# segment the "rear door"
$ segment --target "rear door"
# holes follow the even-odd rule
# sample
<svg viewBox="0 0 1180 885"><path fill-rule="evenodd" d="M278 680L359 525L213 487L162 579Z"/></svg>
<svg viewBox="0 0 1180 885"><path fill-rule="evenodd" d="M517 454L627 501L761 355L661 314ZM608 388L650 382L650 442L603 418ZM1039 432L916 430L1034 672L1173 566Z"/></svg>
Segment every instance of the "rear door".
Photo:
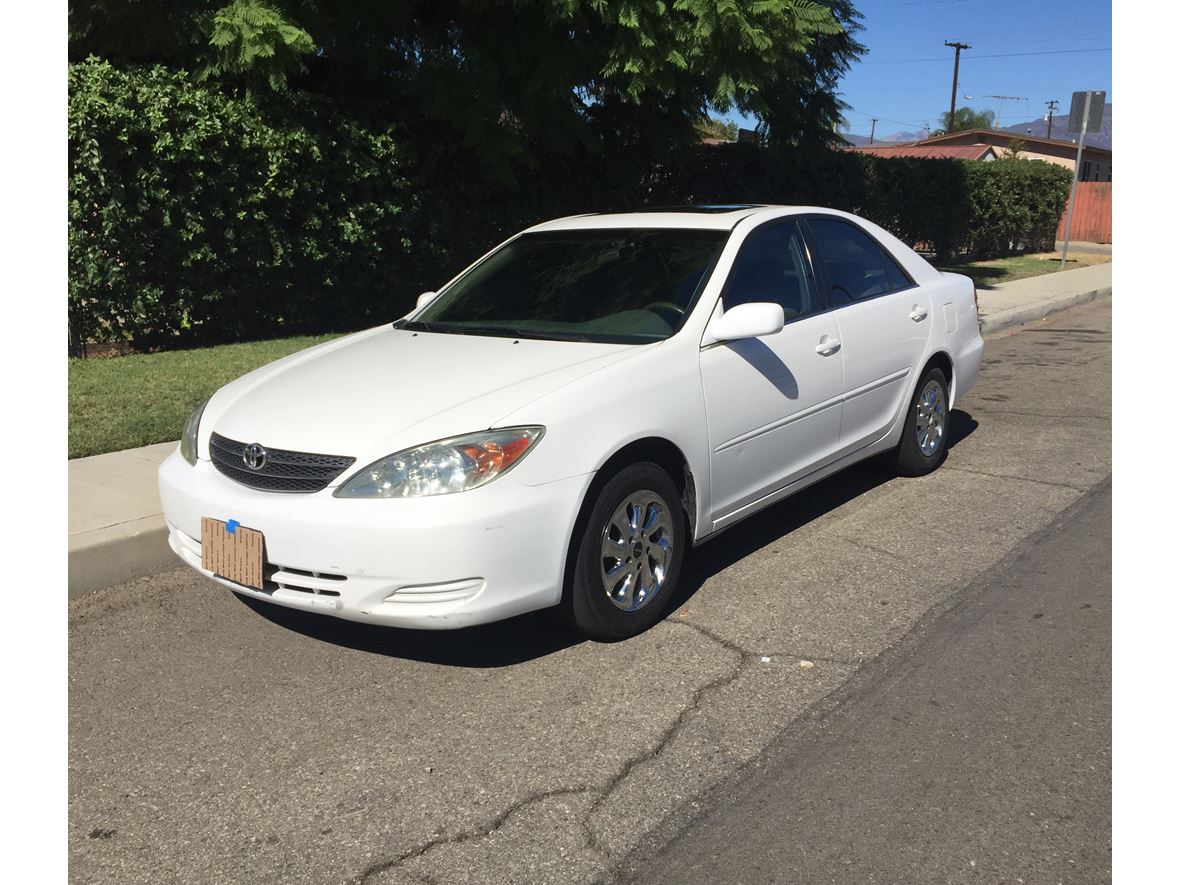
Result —
<svg viewBox="0 0 1180 885"><path fill-rule="evenodd" d="M713 519L722 520L830 459L839 444L840 410L844 379L835 316L824 311L803 233L794 218L769 222L747 235L723 290L719 311L746 302L772 302L782 305L787 323L779 333L758 338L712 344L701 349L700 360L711 450Z"/></svg>
<svg viewBox="0 0 1180 885"><path fill-rule="evenodd" d="M914 283L888 251L858 225L841 217L812 215L806 221L810 245L838 327L838 336L842 346L845 392L840 433L841 451L849 452L880 439L893 424L904 402L925 351L932 326L930 298L922 287Z"/></svg>

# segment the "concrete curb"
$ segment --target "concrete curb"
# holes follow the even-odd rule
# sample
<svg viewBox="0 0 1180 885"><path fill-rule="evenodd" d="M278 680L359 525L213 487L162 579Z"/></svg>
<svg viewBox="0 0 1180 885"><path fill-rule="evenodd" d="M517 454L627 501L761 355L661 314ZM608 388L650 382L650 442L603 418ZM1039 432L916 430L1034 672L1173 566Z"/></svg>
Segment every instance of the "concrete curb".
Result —
<svg viewBox="0 0 1180 885"><path fill-rule="evenodd" d="M168 532L162 517L157 515L90 532L77 541L71 539L68 557L68 595L70 599L141 577L147 577L183 564L168 545Z"/></svg>
<svg viewBox="0 0 1180 885"><path fill-rule="evenodd" d="M168 545L167 532L157 491L157 472L159 464L176 450L177 442L172 441L126 450L70 460L68 464L69 511L68 564L68 598L72 598L137 578L152 575L181 564Z"/></svg>
<svg viewBox="0 0 1180 885"><path fill-rule="evenodd" d="M1112 294L1112 286L1106 286L1084 292L1064 294L1030 304L1008 309L980 317L981 334L993 334L1011 327L1042 319L1057 312Z"/></svg>

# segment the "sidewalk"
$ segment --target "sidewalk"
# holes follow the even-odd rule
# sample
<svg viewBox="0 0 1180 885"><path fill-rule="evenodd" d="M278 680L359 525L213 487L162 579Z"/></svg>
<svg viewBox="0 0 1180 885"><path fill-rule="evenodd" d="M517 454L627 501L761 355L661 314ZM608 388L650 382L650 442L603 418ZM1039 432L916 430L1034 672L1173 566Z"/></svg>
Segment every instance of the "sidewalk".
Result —
<svg viewBox="0 0 1180 885"><path fill-rule="evenodd" d="M69 502L69 592L70 598L138 577L150 575L181 564L169 548L156 485L157 466L178 446L174 441L124 451L72 460L68 464ZM1040 319L1050 313L1111 293L1112 264L1105 264L1001 284L978 292L982 331L987 335L1011 326Z"/></svg>
<svg viewBox="0 0 1180 885"><path fill-rule="evenodd" d="M1112 293L1112 262L998 284L990 289L981 288L977 290L982 333L990 334L1011 326L1038 320L1049 314Z"/></svg>
<svg viewBox="0 0 1180 885"><path fill-rule="evenodd" d="M1078 241L1070 240L1069 247L1070 252L1084 252L1106 254L1112 254L1112 243L1096 243L1084 241ZM1055 251L1060 252L1065 244L1061 239L1055 242Z"/></svg>

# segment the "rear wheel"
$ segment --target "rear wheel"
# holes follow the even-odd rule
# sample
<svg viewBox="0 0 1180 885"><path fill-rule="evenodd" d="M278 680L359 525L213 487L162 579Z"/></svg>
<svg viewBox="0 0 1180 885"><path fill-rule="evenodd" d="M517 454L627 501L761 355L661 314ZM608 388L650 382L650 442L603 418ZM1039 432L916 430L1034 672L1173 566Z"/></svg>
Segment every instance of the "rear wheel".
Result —
<svg viewBox="0 0 1180 885"><path fill-rule="evenodd" d="M942 370L932 366L920 379L906 416L902 437L896 450L896 464L898 472L906 476L920 476L932 472L945 460L950 417L948 384Z"/></svg>
<svg viewBox="0 0 1180 885"><path fill-rule="evenodd" d="M644 462L626 467L601 487L582 526L566 604L566 618L581 632L597 639L614 640L631 637L649 628L663 616L678 579L687 543L687 522L677 488L666 472L656 464Z"/></svg>

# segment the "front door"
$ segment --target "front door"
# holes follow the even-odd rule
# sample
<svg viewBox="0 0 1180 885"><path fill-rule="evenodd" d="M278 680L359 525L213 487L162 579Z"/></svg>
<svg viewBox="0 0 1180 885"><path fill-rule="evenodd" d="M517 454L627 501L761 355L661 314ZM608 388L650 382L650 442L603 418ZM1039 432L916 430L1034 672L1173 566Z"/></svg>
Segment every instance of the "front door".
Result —
<svg viewBox="0 0 1180 885"><path fill-rule="evenodd" d="M841 351L836 320L831 312L823 314L806 244L795 220L770 222L750 234L742 246L723 291L720 310L747 302L781 303L787 323L779 333L758 338L712 344L702 349L700 360L711 450L711 516L716 522L731 515L833 459L838 448L844 382Z"/></svg>

